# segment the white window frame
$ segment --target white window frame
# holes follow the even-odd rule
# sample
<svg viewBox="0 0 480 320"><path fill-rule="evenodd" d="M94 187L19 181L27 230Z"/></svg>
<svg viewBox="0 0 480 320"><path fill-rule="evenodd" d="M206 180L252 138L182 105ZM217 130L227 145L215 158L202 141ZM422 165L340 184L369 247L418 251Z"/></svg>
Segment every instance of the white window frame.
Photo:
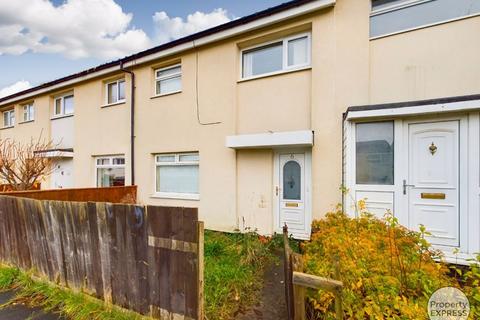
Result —
<svg viewBox="0 0 480 320"><path fill-rule="evenodd" d="M274 40L266 42L245 48L240 51L240 81L271 76L273 75L291 72L311 68L311 32L306 32L304 33L297 34L287 37L281 38ZM270 72L257 75L249 76L244 77L244 54L250 51L264 47L268 46L275 43L279 43L282 42L282 69L277 71ZM305 63L291 66L288 66L288 42L294 40L298 39L307 37L307 60Z"/></svg>
<svg viewBox="0 0 480 320"><path fill-rule="evenodd" d="M398 10L412 6L427 2L430 2L434 0L404 0L404 1L394 4L387 5L382 8L380 8L374 9L372 1L372 8L370 16L373 16L386 13L389 12Z"/></svg>
<svg viewBox="0 0 480 320"><path fill-rule="evenodd" d="M30 103L29 103L22 105L22 122L29 122L34 121L35 115L35 110L34 103L32 102Z"/></svg>
<svg viewBox="0 0 480 320"><path fill-rule="evenodd" d="M11 109L9 109L2 112L2 114L3 120L2 118L3 124L3 128L11 128L15 126L15 109L13 108ZM5 121L5 114L8 114L8 118L9 122L6 126Z"/></svg>
<svg viewBox="0 0 480 320"><path fill-rule="evenodd" d="M199 156L199 152L188 152L186 153L166 153L154 154L154 191L153 198L168 198L172 199L195 200L200 200L200 193L187 193L167 192L163 192L157 191L157 166L174 166L193 165L197 165L200 171L200 160L192 161L180 161L180 156L196 156L200 159ZM174 161L170 162L159 162L157 159L158 156L174 156Z"/></svg>
<svg viewBox="0 0 480 320"><path fill-rule="evenodd" d="M122 168L126 169L126 160L124 155L114 155L112 156L98 156L94 157L95 170L94 175L95 183L95 187L99 187L98 180L98 169L103 168ZM113 159L119 159L119 158L124 160L124 164L113 164ZM99 159L100 160L109 160L109 164L98 164ZM125 184L123 185L126 185L126 170L124 174L125 178Z"/></svg>
<svg viewBox="0 0 480 320"><path fill-rule="evenodd" d="M65 98L73 97L74 109L75 109L74 93L69 93L60 96L56 96L53 101L53 117L56 118L62 117L69 116L74 114L74 111L70 113L65 113ZM61 109L60 113L56 113L56 103L59 99L61 102Z"/></svg>
<svg viewBox="0 0 480 320"><path fill-rule="evenodd" d="M177 64L170 65L165 67L159 68L154 69L154 79L155 77L154 86L154 97L169 95L182 92L183 87L182 78L182 68L181 63L177 63ZM180 79L180 89L178 90L173 91L164 93L161 93L157 92L157 83L161 81L168 80L173 78L177 78L178 76ZM157 76L158 72L159 72L175 68L178 68L176 67L180 67L180 71L173 74L168 75L164 76Z"/></svg>
<svg viewBox="0 0 480 320"><path fill-rule="evenodd" d="M110 81L105 83L105 102L104 106L116 105L117 104L125 103L126 99L126 83L124 78L121 78L114 81ZM117 90L117 95L116 99L118 99L114 102L109 102L109 85L111 85L112 84L116 84ZM119 85L122 81L125 85L125 97L122 99L120 99L120 94Z"/></svg>

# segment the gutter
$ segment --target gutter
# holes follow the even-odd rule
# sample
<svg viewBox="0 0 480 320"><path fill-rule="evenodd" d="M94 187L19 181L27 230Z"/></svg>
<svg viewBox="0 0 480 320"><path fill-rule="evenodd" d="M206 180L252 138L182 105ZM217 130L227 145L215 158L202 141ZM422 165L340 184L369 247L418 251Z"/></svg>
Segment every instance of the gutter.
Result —
<svg viewBox="0 0 480 320"><path fill-rule="evenodd" d="M271 25L326 8L335 6L336 0L297 0L288 2L272 8L241 18L232 21L153 48L137 53L127 57L114 61L71 75L16 93L6 97L0 98L0 107L9 104L36 96L40 94L73 85L77 83L121 70L119 64L127 68L183 52L189 50L236 36Z"/></svg>
<svg viewBox="0 0 480 320"><path fill-rule="evenodd" d="M124 72L129 74L131 77L131 83L130 87L131 91L130 96L131 96L130 101L130 153L131 175L131 186L135 185L135 75L132 71L125 69L123 61L120 61L120 65L119 69Z"/></svg>

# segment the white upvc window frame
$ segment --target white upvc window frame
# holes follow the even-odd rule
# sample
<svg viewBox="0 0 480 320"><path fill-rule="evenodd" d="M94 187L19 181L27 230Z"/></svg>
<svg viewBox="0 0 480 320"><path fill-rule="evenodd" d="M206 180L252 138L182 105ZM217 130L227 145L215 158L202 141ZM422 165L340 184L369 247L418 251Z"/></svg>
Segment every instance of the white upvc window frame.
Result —
<svg viewBox="0 0 480 320"><path fill-rule="evenodd" d="M35 117L35 109L33 101L22 105L22 122L29 122L34 121Z"/></svg>
<svg viewBox="0 0 480 320"><path fill-rule="evenodd" d="M157 166L173 166L194 165L198 166L198 170L200 170L200 157L199 152L181 152L179 153L164 153L154 154L154 193L151 197L156 198L180 199L187 200L200 200L200 192L196 193L189 193L167 192L162 192L157 190ZM193 161L180 161L180 156L197 156L199 160ZM162 162L158 161L158 157L162 156L167 156L174 157L174 161Z"/></svg>
<svg viewBox="0 0 480 320"><path fill-rule="evenodd" d="M15 108L11 108L2 112L3 124L3 128L11 128L15 126ZM5 115L8 115L8 123L5 122Z"/></svg>
<svg viewBox="0 0 480 320"><path fill-rule="evenodd" d="M183 72L181 63L178 63L170 65L163 67L154 69L154 97L157 97L169 95L182 92L183 87L182 76ZM179 78L180 82L180 88L181 89L163 93L157 92L157 83L163 81L172 79L174 78ZM180 70L180 71L169 75L163 76L158 76L159 72L171 69L178 68L179 66Z"/></svg>
<svg viewBox="0 0 480 320"><path fill-rule="evenodd" d="M69 116L74 114L75 106L75 98L73 92L72 92L54 97L53 102L53 118L59 118ZM65 99L70 97L73 99L73 112L66 113L65 110ZM57 103L60 100L61 105L60 106L61 108L60 113L57 113L56 107Z"/></svg>
<svg viewBox="0 0 480 320"><path fill-rule="evenodd" d="M125 156L123 155L114 155L110 156L98 156L94 157L95 169L94 175L95 179L95 186L99 188L98 173L98 169L105 168L121 168L126 169L126 163ZM121 164L114 164L114 159L123 159L123 163ZM108 164L100 164L98 163L102 160L108 160ZM126 185L126 171L125 169L124 176L125 181L124 185Z"/></svg>
<svg viewBox="0 0 480 320"><path fill-rule="evenodd" d="M311 32L303 32L286 37L262 43L242 49L240 52L240 69L239 81L241 81L259 78L301 70L311 68L311 61L312 39ZM244 76L244 54L276 43L282 42L282 69L276 71L250 76ZM288 63L288 45L289 41L296 40L305 37L307 38L307 60L305 63L289 66Z"/></svg>
<svg viewBox="0 0 480 320"><path fill-rule="evenodd" d="M112 105L121 104L126 102L126 82L124 78L123 78L118 79L113 81L109 81L105 83L105 102L104 106L108 106ZM109 102L109 96L110 98L109 89L109 85L112 85L110 84L115 84L117 89L117 94L116 101L112 102ZM122 82L123 82L125 86L125 90L123 99L120 99L120 90L119 90L121 81Z"/></svg>
<svg viewBox="0 0 480 320"><path fill-rule="evenodd" d="M383 14L389 12L398 10L412 6L427 2L430 2L434 0L404 0L404 1L397 3L383 6L385 7L375 9L373 6L373 0L372 3L372 9L370 15L371 17L377 15Z"/></svg>

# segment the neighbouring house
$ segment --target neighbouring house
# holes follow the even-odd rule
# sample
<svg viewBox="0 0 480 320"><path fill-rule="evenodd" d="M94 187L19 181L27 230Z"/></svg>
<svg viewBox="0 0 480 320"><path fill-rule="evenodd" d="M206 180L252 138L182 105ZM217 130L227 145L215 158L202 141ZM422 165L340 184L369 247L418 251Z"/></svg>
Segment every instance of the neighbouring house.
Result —
<svg viewBox="0 0 480 320"><path fill-rule="evenodd" d="M369 209L380 216L389 208L406 227L416 229L422 223L432 235L428 238L454 261L457 248L460 263L480 250L480 96L480 55L480 0L295 0L100 66L0 99L3 121L0 137L25 141L42 133L59 144L59 150L47 150L46 155L58 158L58 169L43 186L54 188L126 185L137 184L139 201L146 204L196 207L207 228L226 231L251 228L265 234L277 233L286 222L294 237L309 239L311 222L342 201L347 212L355 216L354 202L364 198ZM339 187L344 183L350 192L343 197Z"/></svg>

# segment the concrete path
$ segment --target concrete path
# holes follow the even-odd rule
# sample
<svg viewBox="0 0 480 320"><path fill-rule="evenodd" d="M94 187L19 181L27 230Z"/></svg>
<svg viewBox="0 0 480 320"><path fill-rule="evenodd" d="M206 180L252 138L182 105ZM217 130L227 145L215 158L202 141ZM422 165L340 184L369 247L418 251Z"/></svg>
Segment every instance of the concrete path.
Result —
<svg viewBox="0 0 480 320"><path fill-rule="evenodd" d="M4 309L0 309L0 320L61 320L61 318L55 315L51 314L46 314L42 311L38 309L33 309L20 305L14 305L16 306L6 308ZM13 294L12 292L5 292L0 294L0 305L1 305L9 301Z"/></svg>

